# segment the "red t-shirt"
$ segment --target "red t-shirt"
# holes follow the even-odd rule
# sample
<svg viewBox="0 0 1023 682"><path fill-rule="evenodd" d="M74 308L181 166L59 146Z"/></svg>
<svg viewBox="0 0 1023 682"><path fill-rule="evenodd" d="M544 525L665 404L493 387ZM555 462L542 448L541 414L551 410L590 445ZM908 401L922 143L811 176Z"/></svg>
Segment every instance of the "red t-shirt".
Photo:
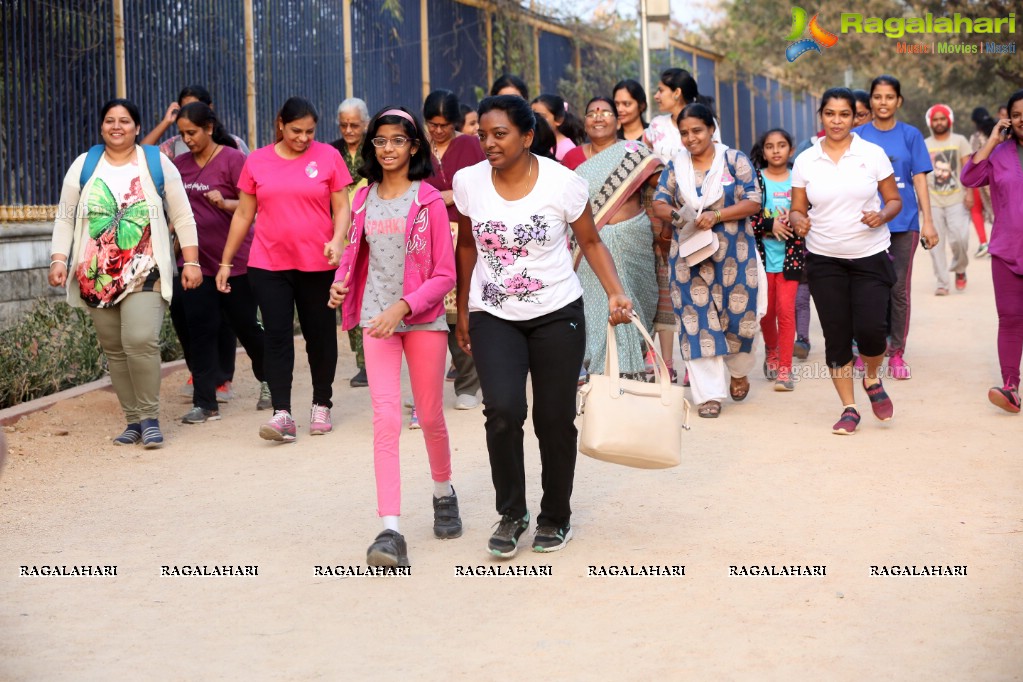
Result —
<svg viewBox="0 0 1023 682"><path fill-rule="evenodd" d="M453 177L459 171L486 159L478 138L474 135L457 135L450 143L441 160L431 153L431 159L433 167L433 174L427 178L426 182L441 192L452 189ZM450 222L455 222L458 218L457 208L453 204L446 206Z"/></svg>
<svg viewBox="0 0 1023 682"><path fill-rule="evenodd" d="M580 145L573 148L565 154L561 161L562 164L573 171L585 162L587 159L586 155L583 149L583 145Z"/></svg>
<svg viewBox="0 0 1023 682"><path fill-rule="evenodd" d="M278 155L272 145L257 149L247 158L238 181L239 191L256 196L257 208L254 236L248 262L249 267L277 271L286 270L315 271L334 270L323 254L324 244L333 238L333 224L331 215L331 193L344 189L352 180L341 155L330 145L314 141L303 155L294 159L285 159Z"/></svg>

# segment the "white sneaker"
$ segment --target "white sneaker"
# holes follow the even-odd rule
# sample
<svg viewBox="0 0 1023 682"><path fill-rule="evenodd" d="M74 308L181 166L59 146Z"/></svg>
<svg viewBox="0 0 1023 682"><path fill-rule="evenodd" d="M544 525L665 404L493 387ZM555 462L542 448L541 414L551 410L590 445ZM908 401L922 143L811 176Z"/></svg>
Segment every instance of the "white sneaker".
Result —
<svg viewBox="0 0 1023 682"><path fill-rule="evenodd" d="M479 406L479 401L475 394L461 394L456 396L454 407L457 410L469 410L474 409Z"/></svg>

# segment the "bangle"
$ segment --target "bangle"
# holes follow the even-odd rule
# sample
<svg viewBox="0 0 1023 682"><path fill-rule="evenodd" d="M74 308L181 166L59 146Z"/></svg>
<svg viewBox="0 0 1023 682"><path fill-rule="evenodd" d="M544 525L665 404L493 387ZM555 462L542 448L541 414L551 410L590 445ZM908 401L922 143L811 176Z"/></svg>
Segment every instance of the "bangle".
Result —
<svg viewBox="0 0 1023 682"><path fill-rule="evenodd" d="M233 264L229 263L220 263L219 266L221 268L225 267L230 269L233 268Z"/></svg>
<svg viewBox="0 0 1023 682"><path fill-rule="evenodd" d="M187 262L187 261L183 263L184 266L188 266L201 267L199 263L197 262Z"/></svg>
<svg viewBox="0 0 1023 682"><path fill-rule="evenodd" d="M50 261L50 267L51 267L55 264L61 264L65 266L66 269L67 265L67 261L63 260L55 259Z"/></svg>
<svg viewBox="0 0 1023 682"><path fill-rule="evenodd" d="M714 211L716 222L722 222L722 218L721 211L716 209Z"/></svg>

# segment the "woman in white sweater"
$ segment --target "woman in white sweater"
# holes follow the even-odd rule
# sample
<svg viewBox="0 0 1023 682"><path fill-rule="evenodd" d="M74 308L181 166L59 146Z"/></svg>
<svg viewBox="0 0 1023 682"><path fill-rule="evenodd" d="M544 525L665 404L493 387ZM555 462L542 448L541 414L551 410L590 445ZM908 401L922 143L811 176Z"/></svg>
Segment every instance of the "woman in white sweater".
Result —
<svg viewBox="0 0 1023 682"><path fill-rule="evenodd" d="M154 148L135 145L140 119L138 108L129 100L113 99L101 109L101 134L104 142L76 158L64 178L52 242L49 281L52 286L67 286L69 305L86 308L92 317L128 427L112 441L119 446L141 443L147 448L160 448L164 442L159 425L160 356L159 338L165 307L171 299L175 268L170 226L172 222L185 261L181 275L183 288L192 289L201 283L195 222L179 173L173 163Z"/></svg>

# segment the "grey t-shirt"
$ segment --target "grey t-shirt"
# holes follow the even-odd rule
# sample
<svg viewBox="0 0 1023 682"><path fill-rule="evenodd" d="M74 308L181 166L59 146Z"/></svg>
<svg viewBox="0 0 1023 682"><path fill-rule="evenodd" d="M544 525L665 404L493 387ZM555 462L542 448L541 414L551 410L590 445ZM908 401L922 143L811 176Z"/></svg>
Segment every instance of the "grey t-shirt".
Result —
<svg viewBox="0 0 1023 682"><path fill-rule="evenodd" d="M405 232L408 214L421 182L415 181L401 197L386 200L379 197L376 183L371 187L367 196L365 225L363 233L369 249L369 263L367 279L360 316L360 325L367 326L370 320L401 299L403 290L405 255ZM445 314L442 310L437 319L429 323L411 325L399 324L395 332L426 330L448 331Z"/></svg>

